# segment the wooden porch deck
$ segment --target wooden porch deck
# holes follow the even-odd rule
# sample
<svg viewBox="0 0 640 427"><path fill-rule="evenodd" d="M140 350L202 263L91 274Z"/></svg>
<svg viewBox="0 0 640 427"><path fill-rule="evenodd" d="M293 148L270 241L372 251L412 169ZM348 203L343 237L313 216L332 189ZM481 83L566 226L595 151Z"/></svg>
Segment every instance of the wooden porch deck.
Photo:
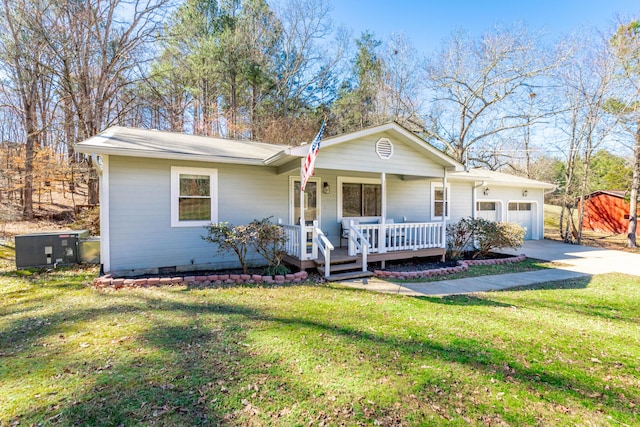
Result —
<svg viewBox="0 0 640 427"><path fill-rule="evenodd" d="M408 260L413 258L430 257L442 257L445 253L445 248L430 248L426 249L399 251L392 251L384 253L374 253L368 254L367 262L370 263L382 262L394 260ZM324 266L324 256L319 252L317 260L301 260L295 257L286 254L282 261L301 270L305 270L315 268L319 266ZM361 261L362 255L353 256L349 256L347 247L341 248L335 248L331 253L331 265L351 263Z"/></svg>

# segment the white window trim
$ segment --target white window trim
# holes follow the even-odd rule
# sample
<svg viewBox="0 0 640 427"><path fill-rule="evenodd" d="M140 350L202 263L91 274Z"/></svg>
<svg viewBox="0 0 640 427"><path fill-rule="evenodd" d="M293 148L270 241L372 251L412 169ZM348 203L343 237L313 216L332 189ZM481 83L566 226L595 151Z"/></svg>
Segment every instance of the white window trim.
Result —
<svg viewBox="0 0 640 427"><path fill-rule="evenodd" d="M430 212L432 221L443 221L443 216L434 216L435 210L435 189L441 189L443 186L441 182L431 182L430 200L431 210ZM446 214L444 218L446 220L450 219L451 213L451 188L449 183L447 183L446 188L446 194L447 196L445 205L446 209Z"/></svg>
<svg viewBox="0 0 640 427"><path fill-rule="evenodd" d="M294 211L294 203L296 196L299 200L301 194L295 191L295 181L301 182L300 176L289 176L289 224L295 224ZM308 178L307 182L316 182L316 193L318 222L318 227L321 227L321 199L322 195L321 186L321 177L314 176Z"/></svg>
<svg viewBox="0 0 640 427"><path fill-rule="evenodd" d="M218 222L218 200L219 196L218 192L217 169L201 168L183 167L171 166L171 227L201 227L209 224ZM210 177L210 188L211 216L210 220L192 221L180 221L178 209L179 197L179 178L181 174L187 174L206 175Z"/></svg>
<svg viewBox="0 0 640 427"><path fill-rule="evenodd" d="M338 222L341 222L343 218L342 214L343 210L342 187L343 183L368 184L377 184L382 185L382 181L381 178L371 178L351 177L347 177L339 176L337 179L337 208L337 218ZM370 216L366 217L348 217L352 219L357 219L361 221L372 221L377 219L381 217L375 216Z"/></svg>

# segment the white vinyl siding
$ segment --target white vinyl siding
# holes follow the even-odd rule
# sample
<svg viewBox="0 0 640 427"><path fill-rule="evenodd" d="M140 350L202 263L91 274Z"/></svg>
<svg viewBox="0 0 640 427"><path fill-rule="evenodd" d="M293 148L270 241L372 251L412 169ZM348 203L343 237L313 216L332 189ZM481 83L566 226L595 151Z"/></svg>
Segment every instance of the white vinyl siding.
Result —
<svg viewBox="0 0 640 427"><path fill-rule="evenodd" d="M388 175L393 174L437 177L443 175L443 169L422 151L415 148L399 138L387 137L393 146L393 154L391 158L383 159L376 152L376 142L380 139L380 134L347 143L330 146L321 149L315 163L316 169L328 169L377 173L384 171Z"/></svg>
<svg viewBox="0 0 640 427"><path fill-rule="evenodd" d="M262 167L194 162L180 162L165 160L130 158L110 155L110 237L111 271L124 273L143 272L147 269L151 272L158 267L176 266L178 271L237 267L237 258L232 254L218 252L215 246L201 239L206 230L202 227L171 227L171 166L217 169L219 207L217 221L227 221L233 224L248 224L251 220L272 217L273 223L281 219L286 223L288 216L288 176L276 175L274 170ZM260 265L264 262L261 258L253 254L249 258L249 262Z"/></svg>

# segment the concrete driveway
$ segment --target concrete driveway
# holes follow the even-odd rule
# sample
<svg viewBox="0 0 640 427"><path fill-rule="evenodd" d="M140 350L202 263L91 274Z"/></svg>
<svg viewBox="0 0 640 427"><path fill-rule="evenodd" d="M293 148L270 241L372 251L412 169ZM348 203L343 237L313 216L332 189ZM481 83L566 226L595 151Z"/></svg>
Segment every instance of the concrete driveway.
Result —
<svg viewBox="0 0 640 427"><path fill-rule="evenodd" d="M567 266L559 266L560 269L588 274L590 275L617 272L632 275L640 276L640 254L592 247L567 244L551 240L533 240L524 242L524 246L517 250L503 250L499 252L510 254L526 254L528 258L533 258L565 264Z"/></svg>
<svg viewBox="0 0 640 427"><path fill-rule="evenodd" d="M504 250L499 252L507 254L518 255L524 253L529 257L549 261L553 261L559 264L556 268L509 274L473 277L432 282L404 283L400 284L377 278L365 280L360 279L342 282L346 286L378 292L418 296L439 296L465 294L508 289L513 287L533 285L547 282L567 280L599 274L618 272L631 275L640 276L640 254L584 246L572 245L550 240L541 240L537 241L527 241L519 250Z"/></svg>

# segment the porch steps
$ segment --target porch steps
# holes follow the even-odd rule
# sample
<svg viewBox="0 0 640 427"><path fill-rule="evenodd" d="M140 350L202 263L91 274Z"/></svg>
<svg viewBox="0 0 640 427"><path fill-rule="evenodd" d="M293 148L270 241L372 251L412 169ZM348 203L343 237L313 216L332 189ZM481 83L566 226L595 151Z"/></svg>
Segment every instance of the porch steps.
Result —
<svg viewBox="0 0 640 427"><path fill-rule="evenodd" d="M373 273L366 271L362 271L362 260L355 257L355 260L345 262L346 260L336 263L331 262L329 281L344 280L356 278L371 277ZM319 273L324 276L325 272L324 261L316 262L316 267Z"/></svg>
<svg viewBox="0 0 640 427"><path fill-rule="evenodd" d="M365 272L361 271L349 271L341 273L334 274L332 273L327 279L327 281L338 281L354 279L359 278L365 278L370 277L375 274L369 271ZM320 273L324 275L324 270ZM319 272L321 268L318 268Z"/></svg>

